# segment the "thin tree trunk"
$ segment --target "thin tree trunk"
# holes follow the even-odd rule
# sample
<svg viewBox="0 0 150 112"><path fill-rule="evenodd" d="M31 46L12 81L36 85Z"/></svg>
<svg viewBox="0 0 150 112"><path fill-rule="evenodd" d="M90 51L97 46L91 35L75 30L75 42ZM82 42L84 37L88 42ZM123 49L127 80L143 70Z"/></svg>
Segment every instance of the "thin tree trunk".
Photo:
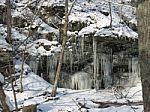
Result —
<svg viewBox="0 0 150 112"><path fill-rule="evenodd" d="M17 102L16 95L13 83L12 78L11 80L11 85L13 93L14 99L15 104L16 112L18 112L18 107ZM11 77L12 77L12 76L11 75Z"/></svg>
<svg viewBox="0 0 150 112"><path fill-rule="evenodd" d="M21 68L20 81L20 91L22 94L23 90L23 82L22 84L23 76L24 68L25 58L24 60L25 57L23 57L23 59L22 63ZM22 55L24 56L24 54Z"/></svg>
<svg viewBox="0 0 150 112"><path fill-rule="evenodd" d="M6 39L8 43L11 43L11 9L10 0L6 0L7 10L7 38ZM6 102L6 96L3 89L1 82L0 84L0 99L2 106L3 112L10 112L10 110Z"/></svg>
<svg viewBox="0 0 150 112"><path fill-rule="evenodd" d="M145 112L150 112L150 0L140 0L140 3L138 5L138 10L137 8L138 16L138 25L139 41L139 53L140 67L142 86L143 95L144 111Z"/></svg>
<svg viewBox="0 0 150 112"><path fill-rule="evenodd" d="M1 82L0 85L0 101L2 106L3 112L10 112L9 106L7 105L6 100L6 96L3 89Z"/></svg>
<svg viewBox="0 0 150 112"><path fill-rule="evenodd" d="M111 2L107 2L109 3L109 7L110 19L110 28L112 28L112 11L111 6Z"/></svg>
<svg viewBox="0 0 150 112"><path fill-rule="evenodd" d="M12 42L11 37L11 18L12 20L11 13L11 7L10 0L6 0L7 8L7 39L8 43L11 43Z"/></svg>
<svg viewBox="0 0 150 112"><path fill-rule="evenodd" d="M8 43L12 46L11 30L11 22L12 18L11 13L11 4L10 0L6 0L7 10L7 39ZM9 57L9 61L10 61L9 64L9 74L8 74L11 78L11 84L14 97L15 104L16 110L16 112L18 112L18 108L16 99L16 95L14 89L13 81L12 78L13 80L12 73L11 62L10 64L11 60L12 62L14 61L10 59L14 59L10 57L12 57L12 55L10 52ZM13 47L12 48L13 50Z"/></svg>
<svg viewBox="0 0 150 112"><path fill-rule="evenodd" d="M51 96L54 97L56 96L56 94L58 83L60 76L61 68L63 60L63 58L65 47L67 37L68 25L68 0L65 0L65 18L64 31L63 40L62 47L59 59L58 67L56 73L54 85L53 87Z"/></svg>
<svg viewBox="0 0 150 112"><path fill-rule="evenodd" d="M9 63L9 73L8 74L10 76L10 80L11 80L11 87L12 87L13 96L14 96L15 108L16 108L16 112L18 112L18 105L17 105L16 93L15 93L14 85L13 85L13 76L12 76L13 71L16 71L14 70L12 71L11 64ZM11 63L11 58L9 59ZM13 69L14 69L14 68Z"/></svg>
<svg viewBox="0 0 150 112"><path fill-rule="evenodd" d="M29 56L25 57L25 52L27 48L27 46L25 46L25 48L22 53L22 63L21 68L20 81L20 91L22 94L23 90L23 82L22 84L23 79L24 65L28 57Z"/></svg>

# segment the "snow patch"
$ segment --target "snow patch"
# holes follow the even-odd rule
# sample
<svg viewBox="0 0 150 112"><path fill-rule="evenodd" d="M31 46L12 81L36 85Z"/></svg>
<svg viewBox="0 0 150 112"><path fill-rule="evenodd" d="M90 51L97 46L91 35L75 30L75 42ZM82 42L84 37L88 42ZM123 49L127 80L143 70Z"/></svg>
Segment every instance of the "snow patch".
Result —
<svg viewBox="0 0 150 112"><path fill-rule="evenodd" d="M4 81L4 77L0 72L0 83L2 83L3 85Z"/></svg>

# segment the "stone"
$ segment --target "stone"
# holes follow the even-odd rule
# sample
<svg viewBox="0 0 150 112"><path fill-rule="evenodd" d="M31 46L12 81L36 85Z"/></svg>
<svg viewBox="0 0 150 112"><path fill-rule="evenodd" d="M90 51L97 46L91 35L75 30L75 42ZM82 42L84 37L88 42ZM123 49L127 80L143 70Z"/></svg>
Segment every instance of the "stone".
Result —
<svg viewBox="0 0 150 112"><path fill-rule="evenodd" d="M37 112L37 106L33 104L31 105L30 105L23 107L23 108L22 112Z"/></svg>

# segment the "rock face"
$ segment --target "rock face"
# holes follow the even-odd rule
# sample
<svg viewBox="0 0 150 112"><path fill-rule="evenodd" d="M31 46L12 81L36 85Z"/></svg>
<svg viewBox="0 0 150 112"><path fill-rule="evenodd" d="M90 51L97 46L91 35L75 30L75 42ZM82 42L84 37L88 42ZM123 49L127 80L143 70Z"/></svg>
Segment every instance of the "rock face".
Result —
<svg viewBox="0 0 150 112"><path fill-rule="evenodd" d="M42 20L48 24L49 25L55 28L57 26L58 28L59 24L61 24L62 19L64 15L64 11L65 13L64 8L65 10L64 5L57 5L59 6L55 5L57 6L53 5L55 6L41 6L41 10L40 10L38 15L42 18ZM30 6L30 8L33 12L33 14L36 7L34 6Z"/></svg>
<svg viewBox="0 0 150 112"><path fill-rule="evenodd" d="M27 20L22 17L16 16L14 17L12 17L12 25L19 28L24 28L28 22L27 21Z"/></svg>
<svg viewBox="0 0 150 112"><path fill-rule="evenodd" d="M103 1L97 1L98 4L93 5L94 1L90 3L92 4L84 3L79 4L73 8L72 12L69 16L68 30L68 36L64 55L59 84L59 87L65 87L75 89L86 89L94 87L94 82L96 81L100 88L106 88L114 84L125 84L122 82L128 81L128 77L132 74L136 74L138 70L138 62L132 59L137 57L137 41L132 40L129 34L133 33L132 37L136 37L136 33L130 30L132 29L136 31L136 22L130 18L128 18L128 14L125 16L121 15L119 11L122 10L125 12L131 12L132 8L128 11L121 9L117 8L117 4L112 5L112 13L117 13L112 15L114 19L113 21L112 28L110 28L109 19L110 13L109 9L108 4ZM63 18L65 10L64 4L60 5L53 4L49 5L42 5L41 7L31 4L25 8L25 13L24 11L22 15L18 12L20 11L19 6L17 11L14 9L17 13L13 13L12 22L15 29L20 32L16 35L23 34L29 38L29 44L33 44L37 40L44 39L42 40L56 41L60 44L54 45L45 44L39 41L36 44L31 50L29 54L29 58L27 60L27 64L29 64L33 72L42 77L47 81L53 84L58 63L59 59L59 52L55 52L56 47L61 46L63 35ZM0 20L1 24L6 24L6 9L5 5L0 5ZM7 57L2 56L0 62L4 60L4 63L6 63ZM35 17L35 21L31 24L32 17ZM20 39L15 38L18 42L16 45L20 43ZM96 44L94 45L94 37L96 40ZM96 57L94 59L94 51L95 51ZM39 54L42 52L46 53L43 55ZM37 54L33 51L37 49ZM29 49L33 46L28 45ZM2 62L0 66L4 65ZM127 23L128 26L124 27ZM47 54L48 52L53 55ZM133 47L131 52L131 46ZM37 13L37 9L39 12ZM94 46L96 49L94 50ZM126 24L123 23L126 22ZM126 31L129 30L129 32Z"/></svg>
<svg viewBox="0 0 150 112"><path fill-rule="evenodd" d="M0 54L0 58L1 56L0 61L0 67L1 67L5 66L9 64L9 54L5 52L1 51Z"/></svg>
<svg viewBox="0 0 150 112"><path fill-rule="evenodd" d="M31 105L27 106L23 107L23 108L22 112L37 112L37 106L35 105Z"/></svg>
<svg viewBox="0 0 150 112"><path fill-rule="evenodd" d="M1 14L0 19L0 24L5 24L6 22L6 7L4 5L0 5L0 16Z"/></svg>

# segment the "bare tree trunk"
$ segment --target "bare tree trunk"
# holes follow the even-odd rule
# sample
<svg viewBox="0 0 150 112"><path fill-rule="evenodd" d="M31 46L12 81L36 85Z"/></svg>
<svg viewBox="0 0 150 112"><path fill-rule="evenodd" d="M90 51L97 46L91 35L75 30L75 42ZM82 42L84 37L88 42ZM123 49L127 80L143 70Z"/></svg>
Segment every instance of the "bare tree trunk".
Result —
<svg viewBox="0 0 150 112"><path fill-rule="evenodd" d="M111 2L107 2L109 3L109 7L110 19L110 28L112 28L112 11L111 6Z"/></svg>
<svg viewBox="0 0 150 112"><path fill-rule="evenodd" d="M12 20L11 13L11 7L10 0L6 0L7 8L7 39L8 43L11 43L12 39L11 41L11 18Z"/></svg>
<svg viewBox="0 0 150 112"><path fill-rule="evenodd" d="M62 47L59 59L59 61L56 73L54 85L53 87L51 96L54 97L56 96L57 86L58 86L58 82L60 75L61 68L63 60L63 58L65 47L67 37L68 25L68 0L65 0L65 18L64 31L63 40Z"/></svg>
<svg viewBox="0 0 150 112"><path fill-rule="evenodd" d="M17 102L16 95L13 83L12 78L11 79L11 85L13 93L14 99L15 104L16 112L18 112L18 107ZM12 77L12 76L11 75L11 77Z"/></svg>
<svg viewBox="0 0 150 112"><path fill-rule="evenodd" d="M23 56L23 61L21 67L20 82L20 91L22 94L23 90L23 83L22 82L23 78L24 66L25 60ZM24 54L23 55L24 57Z"/></svg>
<svg viewBox="0 0 150 112"><path fill-rule="evenodd" d="M9 43L11 43L11 9L10 0L6 0L7 10L7 36L6 41ZM4 112L10 112L10 110L6 102L6 96L3 89L1 82L0 84L0 99L2 106Z"/></svg>
<svg viewBox="0 0 150 112"><path fill-rule="evenodd" d="M16 71L14 70L13 71L12 70L11 65L10 61L11 63L11 58L8 60L10 60L9 64L9 71L8 76L10 76L11 85L14 98L15 105L16 111L17 112L18 112L18 107L17 102L16 95L13 83L13 78L12 73L15 74L13 72L14 71ZM14 68L13 66L13 70ZM15 77L16 76L14 76L14 77Z"/></svg>
<svg viewBox="0 0 150 112"><path fill-rule="evenodd" d="M3 89L1 82L0 85L0 101L2 105L3 112L10 112L9 106L7 105L6 100L6 96Z"/></svg>
<svg viewBox="0 0 150 112"><path fill-rule="evenodd" d="M143 97L144 108L144 112L150 112L150 0L140 0L140 3L138 5L138 10L137 8L138 16L138 25L139 41L139 53L140 65L141 79L142 83Z"/></svg>
<svg viewBox="0 0 150 112"><path fill-rule="evenodd" d="M6 0L7 10L7 39L8 43L12 46L11 29L11 22L12 18L11 13L11 5L10 0ZM16 112L18 112L18 108L16 98L15 89L14 91L13 79L12 81L13 78L12 73L11 62L10 64L11 60L12 62L14 61L10 59L14 59L10 57L12 57L12 55L10 52L9 57L9 61L10 61L9 64L9 71L8 76L12 77L11 78L11 84L14 97L15 104L16 110ZM13 50L13 47L12 48Z"/></svg>
<svg viewBox="0 0 150 112"><path fill-rule="evenodd" d="M22 63L21 68L20 81L20 91L22 94L23 90L23 82L22 84L23 79L24 65L28 57L29 56L25 57L25 52L27 48L27 46L25 46L25 48L22 53Z"/></svg>

